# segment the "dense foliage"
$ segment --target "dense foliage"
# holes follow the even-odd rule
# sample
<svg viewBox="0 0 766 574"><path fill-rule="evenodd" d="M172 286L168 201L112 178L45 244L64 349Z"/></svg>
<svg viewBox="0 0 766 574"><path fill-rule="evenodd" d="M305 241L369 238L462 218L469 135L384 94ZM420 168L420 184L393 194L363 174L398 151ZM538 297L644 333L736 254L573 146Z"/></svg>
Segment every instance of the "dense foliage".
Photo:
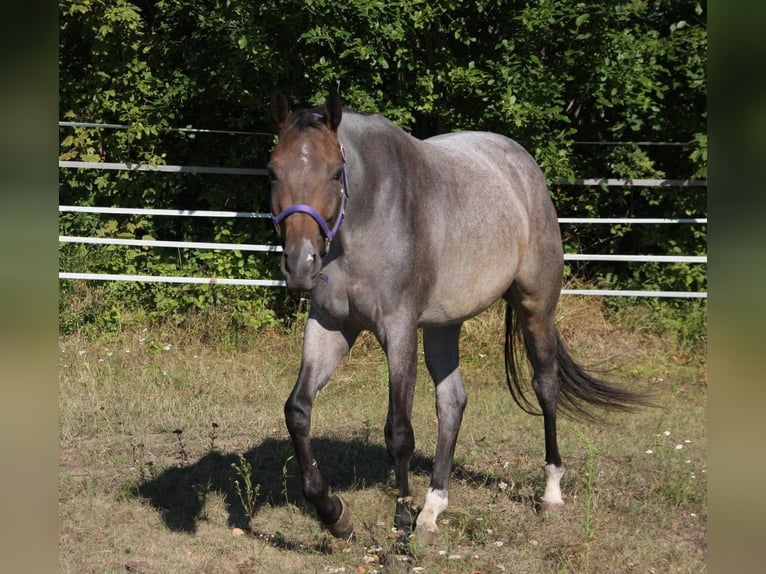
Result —
<svg viewBox="0 0 766 574"><path fill-rule="evenodd" d="M60 159L263 168L274 138L266 107L272 90L279 86L297 106L321 103L329 90L338 88L348 108L383 113L419 137L460 129L485 129L507 134L526 146L541 164L549 180L589 177L686 179L706 177L706 3L693 0L627 0L623 2L536 0L293 1L74 0L60 3L60 120L124 124L127 130L60 127ZM62 281L60 309L64 331L90 324L102 329L116 326L118 315L127 310L154 318L182 320L190 310L216 309L238 325L257 326L277 320L297 300L280 290L123 283L90 284ZM268 183L260 177L61 170L60 204L197 209L264 210ZM227 252L61 245L62 270L209 276L277 277L275 256ZM268 224L243 220L62 214L60 224L62 234L266 243L275 240ZM705 188L670 188L551 186L560 216L706 217ZM567 251L593 253L705 254L706 226L643 226L565 225ZM567 269L575 278L604 286L704 290L706 282L705 266L678 264L587 264ZM248 135L180 132L168 129L186 127L253 132Z"/></svg>

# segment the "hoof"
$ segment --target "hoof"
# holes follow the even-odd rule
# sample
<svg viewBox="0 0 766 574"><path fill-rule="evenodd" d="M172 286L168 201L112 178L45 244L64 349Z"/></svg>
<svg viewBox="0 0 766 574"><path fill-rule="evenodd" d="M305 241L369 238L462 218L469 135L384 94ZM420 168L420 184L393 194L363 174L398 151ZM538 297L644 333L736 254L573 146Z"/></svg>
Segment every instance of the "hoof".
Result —
<svg viewBox="0 0 766 574"><path fill-rule="evenodd" d="M540 512L542 515L549 514L559 514L563 511L565 506L563 502L550 502L542 500L540 507Z"/></svg>
<svg viewBox="0 0 766 574"><path fill-rule="evenodd" d="M342 508L341 513L337 521L331 524L326 525L327 529L334 537L347 540L353 536L353 519L349 507L342 498L337 496Z"/></svg>
<svg viewBox="0 0 766 574"><path fill-rule="evenodd" d="M427 546L433 543L439 534L439 528L434 524L417 524L411 538L414 543L419 546Z"/></svg>

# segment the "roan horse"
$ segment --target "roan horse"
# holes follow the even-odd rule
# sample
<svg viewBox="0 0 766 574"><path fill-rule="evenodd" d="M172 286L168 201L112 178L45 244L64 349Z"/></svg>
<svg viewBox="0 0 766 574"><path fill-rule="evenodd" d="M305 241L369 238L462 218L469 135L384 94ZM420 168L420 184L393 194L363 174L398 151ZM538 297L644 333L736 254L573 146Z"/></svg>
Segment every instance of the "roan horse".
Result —
<svg viewBox="0 0 766 574"><path fill-rule="evenodd" d="M311 308L305 329L301 367L294 387L285 405L286 424L295 448L305 498L316 508L318 518L334 536L348 538L354 529L347 502L329 492L312 453L310 430L313 401L362 330L372 331L386 353L389 375L389 399L384 441L393 460L398 496L393 523L407 536L413 531L406 501L410 495L409 468L415 445L411 418L416 377L418 329L422 328L426 367L435 384L438 437L432 475L423 506L415 522L415 539L427 541L438 531L436 520L448 503L448 483L466 399L459 369L459 337L462 323L502 298L507 302L505 356L508 385L514 400L529 413L534 409L522 390L513 340L520 329L533 370L532 384L544 421L545 453L543 507L563 505L560 483L564 470L557 443L556 414L558 403L574 414L590 415L587 405L625 410L644 401L639 394L608 385L585 372L569 357L553 321L562 283L563 251L557 216L542 173L536 162L518 143L498 134L475 132L453 133L419 141L382 116L343 111L338 95L330 95L323 107L291 113L283 93L273 94L270 108L280 136L268 165L271 181L271 208L283 248L281 268L289 288L311 290Z"/></svg>

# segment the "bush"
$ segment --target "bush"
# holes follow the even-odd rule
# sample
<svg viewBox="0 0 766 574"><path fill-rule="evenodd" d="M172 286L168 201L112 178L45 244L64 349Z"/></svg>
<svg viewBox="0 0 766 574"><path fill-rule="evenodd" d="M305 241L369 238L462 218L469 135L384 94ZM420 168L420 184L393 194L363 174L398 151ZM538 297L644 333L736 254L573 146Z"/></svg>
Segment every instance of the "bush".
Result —
<svg viewBox="0 0 766 574"><path fill-rule="evenodd" d="M124 124L128 129L61 128L60 160L263 167L274 139L266 108L272 91L279 86L296 106L320 103L330 89L339 89L349 108L383 113L420 138L457 129L487 129L511 136L536 156L550 181L578 176L636 178L705 178L707 161L706 116L706 8L698 1L602 3L595 0L573 3L556 0L464 3L453 0L331 2L327 0L246 2L80 0L60 4L59 67L59 116L62 120ZM136 284L74 286L62 281L60 310L64 332L80 325L108 326L131 316L179 322L212 306L242 325L270 324L299 302L278 290ZM266 211L268 190L265 177L60 170L60 204ZM278 277L276 257L225 251L201 252L119 247L87 248L67 244L60 247L61 270L250 277ZM271 226L240 220L65 214L60 217L61 234L254 243L273 242ZM560 215L706 217L705 196L696 190L553 188ZM567 251L705 254L705 227L654 226L574 226L564 229ZM573 277L620 288L705 289L706 275L703 266L593 264L567 266ZM580 145L576 142L682 142L684 147L632 145ZM252 132L248 135L168 131L183 126Z"/></svg>

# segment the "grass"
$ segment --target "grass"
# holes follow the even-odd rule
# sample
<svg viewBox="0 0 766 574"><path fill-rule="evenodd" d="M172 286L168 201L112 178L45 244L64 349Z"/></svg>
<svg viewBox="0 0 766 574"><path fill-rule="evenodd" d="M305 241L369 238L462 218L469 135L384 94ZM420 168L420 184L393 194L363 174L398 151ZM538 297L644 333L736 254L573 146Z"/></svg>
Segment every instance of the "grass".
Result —
<svg viewBox="0 0 766 574"><path fill-rule="evenodd" d="M544 486L542 420L522 413L509 398L502 366L502 311L496 307L465 325L461 359L469 400L457 448L449 507L440 518L440 537L430 546L405 555L391 530L395 498L392 474L383 439L387 395L385 360L372 338L364 335L315 404L312 430L317 459L332 491L344 495L355 517L357 540L348 544L333 539L320 528L302 499L292 447L283 422L282 407L298 371L301 345L300 324L288 332L260 332L249 347L205 344L192 331L137 329L96 341L72 335L60 340L60 474L59 479L60 571L73 573L338 572L369 574L376 572L516 573L567 572L705 572L707 519L705 403L706 399L705 345L690 345L613 322L600 300L570 297L562 299L560 330L577 357L604 377L655 393L659 407L627 415L609 415L604 426L561 418L558 436L567 471L561 484L567 506L556 514L539 513L538 502ZM436 441L434 392L424 368L419 369L413 418L417 449L412 471L413 506L423 503Z"/></svg>

